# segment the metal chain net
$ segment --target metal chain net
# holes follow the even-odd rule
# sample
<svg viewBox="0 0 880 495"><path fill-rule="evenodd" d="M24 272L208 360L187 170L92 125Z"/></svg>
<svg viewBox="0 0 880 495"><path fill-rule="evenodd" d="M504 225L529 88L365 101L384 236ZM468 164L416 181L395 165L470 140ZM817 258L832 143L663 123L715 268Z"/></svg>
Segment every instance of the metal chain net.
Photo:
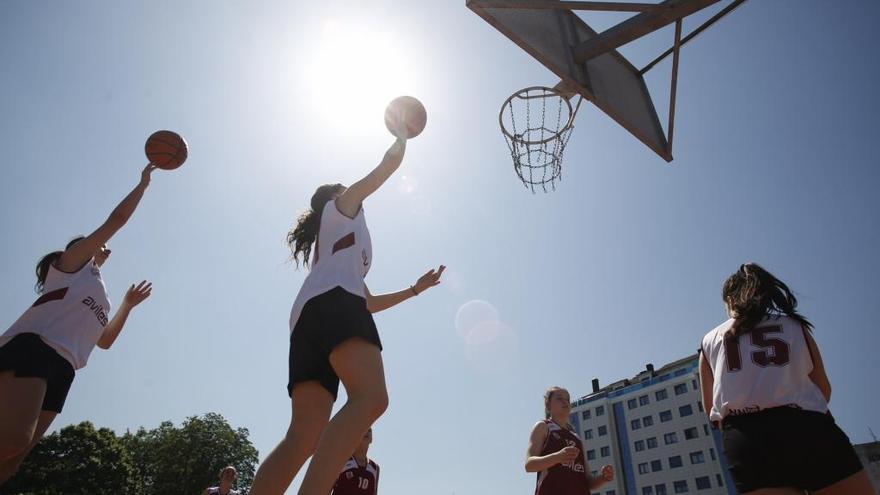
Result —
<svg viewBox="0 0 880 495"><path fill-rule="evenodd" d="M535 87L522 90L512 96L505 103L501 115L501 123L504 136L510 151L516 173L525 186L533 192L539 187L545 192L555 189L556 181L561 180L563 153L573 127L572 123L575 112L565 98L552 88ZM540 114L540 121L532 122L532 116Z"/></svg>

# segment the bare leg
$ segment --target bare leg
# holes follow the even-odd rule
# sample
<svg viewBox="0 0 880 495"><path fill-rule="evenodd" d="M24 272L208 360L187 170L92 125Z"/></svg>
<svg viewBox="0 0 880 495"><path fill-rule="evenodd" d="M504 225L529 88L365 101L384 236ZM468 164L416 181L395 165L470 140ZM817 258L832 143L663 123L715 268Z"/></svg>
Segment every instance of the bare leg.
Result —
<svg viewBox="0 0 880 495"><path fill-rule="evenodd" d="M292 391L292 411L291 422L285 437L267 457L257 471L250 493L254 495L269 494L281 494L286 490L307 458L313 454L319 438L329 419L333 403L333 396L318 381L310 381L296 384Z"/></svg>
<svg viewBox="0 0 880 495"><path fill-rule="evenodd" d="M346 459L350 456L367 430L373 423L387 409L388 401L380 349L373 344L359 338L351 338L338 346L330 353L330 362L345 387L348 397L347 402L328 424L320 438L317 449L308 469L299 492L300 495L325 495L330 492Z"/></svg>
<svg viewBox="0 0 880 495"><path fill-rule="evenodd" d="M26 451L31 444L37 430L41 409L47 386L46 381L41 378L25 377L15 377L12 371L0 372L0 462L13 458Z"/></svg>
<svg viewBox="0 0 880 495"><path fill-rule="evenodd" d="M875 493L865 470L864 469L827 487L814 492L817 495L872 495Z"/></svg>
<svg viewBox="0 0 880 495"><path fill-rule="evenodd" d="M30 452L41 439L57 415L55 411L41 411L32 440L28 447L17 455L0 462L0 485L12 478L17 471L22 462Z"/></svg>

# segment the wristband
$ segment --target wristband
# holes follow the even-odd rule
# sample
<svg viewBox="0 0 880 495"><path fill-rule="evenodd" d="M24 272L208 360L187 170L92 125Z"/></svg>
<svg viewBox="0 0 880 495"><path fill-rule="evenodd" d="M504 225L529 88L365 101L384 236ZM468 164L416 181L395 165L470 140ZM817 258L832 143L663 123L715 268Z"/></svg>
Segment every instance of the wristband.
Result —
<svg viewBox="0 0 880 495"><path fill-rule="evenodd" d="M412 286L411 284L410 289L416 297L417 295L418 297L419 293L415 288L413 284Z"/></svg>

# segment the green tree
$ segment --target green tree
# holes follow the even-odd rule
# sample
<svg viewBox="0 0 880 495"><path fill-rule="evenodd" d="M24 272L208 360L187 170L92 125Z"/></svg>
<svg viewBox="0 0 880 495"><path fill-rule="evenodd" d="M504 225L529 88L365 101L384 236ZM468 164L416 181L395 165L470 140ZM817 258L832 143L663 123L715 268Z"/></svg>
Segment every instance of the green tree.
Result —
<svg viewBox="0 0 880 495"><path fill-rule="evenodd" d="M138 473L126 448L114 432L106 428L97 429L89 422L83 422L77 425L70 425L43 438L24 461L17 475L0 489L3 494L64 495L89 494L124 494L139 495L143 493Z"/></svg>
<svg viewBox="0 0 880 495"><path fill-rule="evenodd" d="M219 470L228 465L234 466L239 474L236 483L237 488L247 492L252 482L259 452L250 443L248 430L244 428L233 429L220 414L208 413L203 416L189 417L178 429L170 422L162 422L157 429L148 430L141 428L135 433L126 433L121 440L129 452L135 464L139 466L144 485L144 495L187 495L198 494L207 487L216 484Z"/></svg>

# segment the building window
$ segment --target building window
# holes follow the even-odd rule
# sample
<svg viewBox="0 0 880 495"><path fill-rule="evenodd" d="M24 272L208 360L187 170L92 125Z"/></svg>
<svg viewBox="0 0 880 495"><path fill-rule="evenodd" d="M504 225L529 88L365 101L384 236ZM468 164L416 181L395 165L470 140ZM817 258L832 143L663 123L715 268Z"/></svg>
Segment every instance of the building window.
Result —
<svg viewBox="0 0 880 495"><path fill-rule="evenodd" d="M675 468L682 467L683 463L681 456L671 456L673 457L669 457L668 461L670 468Z"/></svg>
<svg viewBox="0 0 880 495"><path fill-rule="evenodd" d="M704 434L707 436L709 436L709 429L708 424L703 424Z"/></svg>
<svg viewBox="0 0 880 495"><path fill-rule="evenodd" d="M720 474L716 474L716 480L719 487L723 487L724 486L723 484L722 477Z"/></svg>
<svg viewBox="0 0 880 495"><path fill-rule="evenodd" d="M668 396L667 391L666 389L662 389L655 392L655 399L658 401L665 400Z"/></svg>
<svg viewBox="0 0 880 495"><path fill-rule="evenodd" d="M647 416L642 418L643 425L646 427L653 425L653 420L652 416Z"/></svg>
<svg viewBox="0 0 880 495"><path fill-rule="evenodd" d="M687 387L685 383L679 383L681 384L675 385L674 389L675 395L681 395L687 392Z"/></svg>
<svg viewBox="0 0 880 495"><path fill-rule="evenodd" d="M641 428L641 423L640 419L635 419L631 421L631 428L632 430L636 430Z"/></svg>
<svg viewBox="0 0 880 495"><path fill-rule="evenodd" d="M666 487L665 484L657 484L659 485L655 485L655 495L667 495Z"/></svg>
<svg viewBox="0 0 880 495"><path fill-rule="evenodd" d="M657 472L662 470L662 464L660 460L655 460L651 461L651 466L652 472Z"/></svg>
<svg viewBox="0 0 880 495"><path fill-rule="evenodd" d="M653 487L649 486L646 486L642 488L642 495L653 495Z"/></svg>
<svg viewBox="0 0 880 495"><path fill-rule="evenodd" d="M714 449L710 448L710 456L713 461L717 461L716 456Z"/></svg>
<svg viewBox="0 0 880 495"><path fill-rule="evenodd" d="M701 451L698 451L690 453L690 459L692 464L700 464L705 462L705 458L703 452Z"/></svg>
<svg viewBox="0 0 880 495"><path fill-rule="evenodd" d="M651 437L646 439L647 448L650 449L656 448L658 445L657 438L655 437Z"/></svg>
<svg viewBox="0 0 880 495"><path fill-rule="evenodd" d="M607 426L602 425L604 426L598 426L598 436L605 436L607 433Z"/></svg>
<svg viewBox="0 0 880 495"><path fill-rule="evenodd" d="M703 405L701 401L697 401L698 409L700 412L704 412Z"/></svg>
<svg viewBox="0 0 880 495"><path fill-rule="evenodd" d="M605 495L616 495L616 491L614 490L610 490L606 491Z"/></svg>
<svg viewBox="0 0 880 495"><path fill-rule="evenodd" d="M666 445L673 444L677 443L677 436L675 432L669 432L671 433L666 433L664 436L664 441Z"/></svg>
<svg viewBox="0 0 880 495"><path fill-rule="evenodd" d="M645 474L649 473L649 468L648 463L640 463L638 466L638 470L639 474Z"/></svg>
<svg viewBox="0 0 880 495"><path fill-rule="evenodd" d="M667 411L661 411L659 414L660 419L661 423L663 422L667 422L672 420L672 414L670 410L665 410Z"/></svg>
<svg viewBox="0 0 880 495"><path fill-rule="evenodd" d="M628 409L635 409L637 406L638 408L637 400L635 399L630 399L627 401L627 405Z"/></svg>
<svg viewBox="0 0 880 495"><path fill-rule="evenodd" d="M689 404L685 404L687 405L680 406L679 409L680 416L683 417L688 416L693 414L693 409L691 405Z"/></svg>
<svg viewBox="0 0 880 495"><path fill-rule="evenodd" d="M597 406L596 409L596 416L603 416L605 412L604 406Z"/></svg>
<svg viewBox="0 0 880 495"><path fill-rule="evenodd" d="M698 431L696 427L692 427L684 430L684 436L686 440L689 440L693 439L698 438Z"/></svg>
<svg viewBox="0 0 880 495"><path fill-rule="evenodd" d="M586 454L587 454L587 460L595 460L596 456L595 450L588 450Z"/></svg>
<svg viewBox="0 0 880 495"><path fill-rule="evenodd" d="M608 446L603 446L602 448L601 446L600 453L601 457L606 457L610 456L610 447Z"/></svg>
<svg viewBox="0 0 880 495"><path fill-rule="evenodd" d="M687 493L688 491L688 487L686 479L681 481L676 481L672 484L674 484L674 493L678 494L679 493Z"/></svg>
<svg viewBox="0 0 880 495"><path fill-rule="evenodd" d="M584 438L587 439L592 439L593 437L593 430L591 429L589 429L584 431Z"/></svg>
<svg viewBox="0 0 880 495"><path fill-rule="evenodd" d="M692 382L692 388L693 390L697 390L698 388L698 383L696 379L693 379Z"/></svg>
<svg viewBox="0 0 880 495"><path fill-rule="evenodd" d="M582 412L582 419L585 420L590 419L591 415L591 410L587 409L583 411Z"/></svg>
<svg viewBox="0 0 880 495"><path fill-rule="evenodd" d="M704 476L702 477L695 478L695 482L697 490L711 489L711 482L709 476Z"/></svg>
<svg viewBox="0 0 880 495"><path fill-rule="evenodd" d="M648 395L643 395L639 397L639 404L642 406L648 405L649 404L649 400Z"/></svg>
<svg viewBox="0 0 880 495"><path fill-rule="evenodd" d="M645 445L643 440L639 440L634 443L634 447L635 451L639 452L644 450L645 449Z"/></svg>

